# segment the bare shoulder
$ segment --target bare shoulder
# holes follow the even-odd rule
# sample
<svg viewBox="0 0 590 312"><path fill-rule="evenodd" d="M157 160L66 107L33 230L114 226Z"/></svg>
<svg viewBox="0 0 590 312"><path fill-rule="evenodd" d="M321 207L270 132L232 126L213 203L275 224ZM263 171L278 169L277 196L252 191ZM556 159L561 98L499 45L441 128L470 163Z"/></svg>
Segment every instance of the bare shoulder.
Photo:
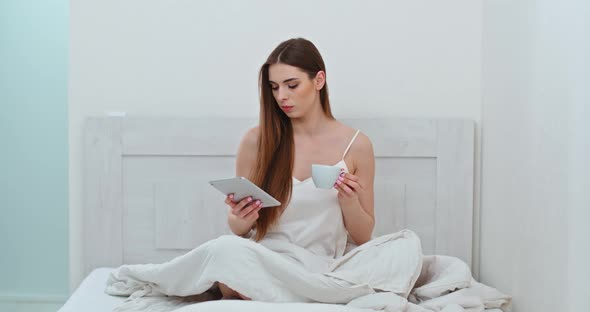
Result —
<svg viewBox="0 0 590 312"><path fill-rule="evenodd" d="M360 180L364 182L367 187L370 187L373 183L375 171L375 160L373 146L369 137L361 131L351 146L349 154L352 161L353 173L358 176Z"/></svg>
<svg viewBox="0 0 590 312"><path fill-rule="evenodd" d="M251 171L254 168L256 159L257 159L258 143L259 127L257 126L250 129L246 132L242 138L237 152L236 159L236 176L249 176Z"/></svg>
<svg viewBox="0 0 590 312"><path fill-rule="evenodd" d="M371 141L369 137L365 134L361 130L357 136L350 149L349 153L358 156L365 157L373 154L373 146ZM356 132L358 130L347 125L340 123L344 133L349 133L351 138Z"/></svg>
<svg viewBox="0 0 590 312"><path fill-rule="evenodd" d="M249 149L255 149L257 148L259 132L259 126L257 126L250 128L244 135L240 144L243 145Z"/></svg>
<svg viewBox="0 0 590 312"><path fill-rule="evenodd" d="M358 135L353 144L352 145L350 150L353 155L364 158L369 157L367 156L373 157L373 146L372 142L368 136L361 131Z"/></svg>

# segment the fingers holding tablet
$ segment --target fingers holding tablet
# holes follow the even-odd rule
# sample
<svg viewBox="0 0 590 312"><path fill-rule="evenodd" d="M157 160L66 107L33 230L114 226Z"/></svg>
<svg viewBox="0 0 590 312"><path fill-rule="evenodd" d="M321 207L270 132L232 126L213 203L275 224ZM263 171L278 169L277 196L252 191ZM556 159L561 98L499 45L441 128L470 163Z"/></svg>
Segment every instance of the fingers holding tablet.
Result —
<svg viewBox="0 0 590 312"><path fill-rule="evenodd" d="M255 220L259 218L258 211L263 207L263 203L259 200L255 200L250 196L244 198L237 203L233 201L233 194L229 194L226 198L225 203L232 208L232 214L233 214L242 219Z"/></svg>

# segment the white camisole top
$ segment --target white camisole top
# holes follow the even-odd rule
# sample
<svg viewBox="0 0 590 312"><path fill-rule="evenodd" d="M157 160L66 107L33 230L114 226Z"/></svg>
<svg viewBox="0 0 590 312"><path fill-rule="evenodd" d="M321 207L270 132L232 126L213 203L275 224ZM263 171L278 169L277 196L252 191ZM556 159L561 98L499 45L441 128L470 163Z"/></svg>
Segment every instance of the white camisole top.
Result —
<svg viewBox="0 0 590 312"><path fill-rule="evenodd" d="M346 247L348 234L345 228L341 209L337 197L338 193L337 189L324 189L316 188L311 178L300 181L293 176L293 187L290 201L280 217L277 225L270 230L260 243L270 249L286 256L313 272L324 272L332 261L344 254ZM358 129L344 152L340 161L334 165L339 166L347 172L349 168L344 160L345 156L359 133Z"/></svg>

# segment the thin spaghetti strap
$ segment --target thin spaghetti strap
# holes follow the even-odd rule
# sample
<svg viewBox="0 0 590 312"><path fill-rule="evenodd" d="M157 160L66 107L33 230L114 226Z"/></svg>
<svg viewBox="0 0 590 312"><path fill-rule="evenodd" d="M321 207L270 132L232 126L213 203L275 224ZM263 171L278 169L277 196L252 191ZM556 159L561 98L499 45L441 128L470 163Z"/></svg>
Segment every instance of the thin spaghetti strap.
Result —
<svg viewBox="0 0 590 312"><path fill-rule="evenodd" d="M343 160L345 156L353 143L360 131L361 130L357 130L355 134L348 145L344 153L343 154L342 158Z"/></svg>

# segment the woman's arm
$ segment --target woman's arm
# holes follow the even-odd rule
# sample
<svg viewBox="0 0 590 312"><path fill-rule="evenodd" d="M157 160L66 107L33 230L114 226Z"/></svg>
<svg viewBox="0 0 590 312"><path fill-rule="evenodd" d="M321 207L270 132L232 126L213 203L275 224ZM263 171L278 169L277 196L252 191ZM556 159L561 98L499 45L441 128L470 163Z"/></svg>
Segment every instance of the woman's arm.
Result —
<svg viewBox="0 0 590 312"><path fill-rule="evenodd" d="M335 187L339 192L338 197L339 203L343 214L345 227L356 244L360 245L370 240L375 223L374 216L374 186L375 164L374 154L372 144L369 138L365 135L360 133L350 150L351 159L353 159L356 170L353 174L347 173L343 175Z"/></svg>
<svg viewBox="0 0 590 312"><path fill-rule="evenodd" d="M239 146L236 158L236 176L250 177L249 176L254 167L257 156L258 127L254 127L247 132L242 139ZM234 214L230 210L228 214L228 223L230 228L234 234L241 236L248 234L255 222L257 218L241 218Z"/></svg>

